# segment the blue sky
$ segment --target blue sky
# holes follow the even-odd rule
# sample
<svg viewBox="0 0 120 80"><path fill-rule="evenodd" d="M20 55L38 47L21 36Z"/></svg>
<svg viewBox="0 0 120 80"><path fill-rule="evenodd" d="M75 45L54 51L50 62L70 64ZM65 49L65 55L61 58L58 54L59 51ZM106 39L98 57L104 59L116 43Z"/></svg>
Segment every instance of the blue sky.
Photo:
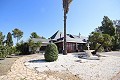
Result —
<svg viewBox="0 0 120 80"><path fill-rule="evenodd" d="M0 0L0 31L5 35L9 32L13 32L11 31L15 28L17 28L23 31L24 33L22 40L27 40L32 32L36 32L41 36L48 38L52 35L58 30L63 31L63 11L62 0ZM120 19L120 4L119 6L120 0L73 0L73 2L71 3L69 11L67 15L67 33L78 35L80 31L81 35L87 36L96 28L101 25L101 22L103 18L103 16L107 16L111 19L113 20Z"/></svg>

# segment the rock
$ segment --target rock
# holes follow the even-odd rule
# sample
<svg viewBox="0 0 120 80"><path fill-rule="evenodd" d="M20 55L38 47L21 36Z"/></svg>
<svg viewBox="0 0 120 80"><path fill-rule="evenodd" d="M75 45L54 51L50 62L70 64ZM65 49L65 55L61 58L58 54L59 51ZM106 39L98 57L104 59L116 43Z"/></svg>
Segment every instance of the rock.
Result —
<svg viewBox="0 0 120 80"><path fill-rule="evenodd" d="M89 57L93 56L91 52L91 50L86 50L85 52L87 56L88 57Z"/></svg>
<svg viewBox="0 0 120 80"><path fill-rule="evenodd" d="M97 56L91 56L86 59L93 60L99 60L101 59Z"/></svg>
<svg viewBox="0 0 120 80"><path fill-rule="evenodd" d="M88 51L85 51L87 55L87 59L92 60L98 60L101 59L97 56L93 56L91 52L91 50L86 50Z"/></svg>

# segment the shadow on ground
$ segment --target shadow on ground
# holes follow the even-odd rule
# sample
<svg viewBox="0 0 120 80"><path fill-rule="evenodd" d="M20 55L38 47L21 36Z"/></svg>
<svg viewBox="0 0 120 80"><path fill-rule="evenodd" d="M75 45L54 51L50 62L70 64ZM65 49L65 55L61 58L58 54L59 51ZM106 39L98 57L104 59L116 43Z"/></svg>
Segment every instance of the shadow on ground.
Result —
<svg viewBox="0 0 120 80"><path fill-rule="evenodd" d="M31 60L27 62L34 63L45 63L46 62L45 59L39 59L35 60Z"/></svg>

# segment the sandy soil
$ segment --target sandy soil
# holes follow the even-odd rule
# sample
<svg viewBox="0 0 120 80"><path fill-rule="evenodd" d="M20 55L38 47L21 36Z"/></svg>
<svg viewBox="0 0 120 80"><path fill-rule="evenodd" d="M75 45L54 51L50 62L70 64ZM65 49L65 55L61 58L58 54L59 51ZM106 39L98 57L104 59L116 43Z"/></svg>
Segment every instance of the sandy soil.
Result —
<svg viewBox="0 0 120 80"><path fill-rule="evenodd" d="M66 71L62 72L57 72L53 71L55 72L51 71L45 71L44 73L50 76L54 76L55 78L59 77L60 79L67 80L83 80L81 79L76 75L73 75L73 74L69 72L64 72ZM44 79L43 78L43 80L44 80Z"/></svg>
<svg viewBox="0 0 120 80"><path fill-rule="evenodd" d="M3 60L0 60L0 76L7 74L7 73L10 69L12 65L19 57L20 56L11 56Z"/></svg>

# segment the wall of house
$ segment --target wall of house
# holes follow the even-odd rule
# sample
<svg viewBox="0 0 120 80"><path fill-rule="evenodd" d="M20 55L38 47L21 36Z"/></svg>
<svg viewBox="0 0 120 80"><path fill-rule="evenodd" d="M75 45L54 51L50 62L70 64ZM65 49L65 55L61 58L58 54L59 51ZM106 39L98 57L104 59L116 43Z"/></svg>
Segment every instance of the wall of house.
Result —
<svg viewBox="0 0 120 80"><path fill-rule="evenodd" d="M58 42L60 43L55 43L57 46L59 53L63 53L63 42Z"/></svg>
<svg viewBox="0 0 120 80"><path fill-rule="evenodd" d="M76 52L77 48L76 47L76 43L67 42L67 52L69 53Z"/></svg>
<svg viewBox="0 0 120 80"><path fill-rule="evenodd" d="M75 52L79 52L84 51L84 48L85 44L80 44L76 43L78 44L71 42L67 42L67 52L70 53ZM60 43L56 43L56 44L58 48L59 53L63 53L63 42L58 42Z"/></svg>

